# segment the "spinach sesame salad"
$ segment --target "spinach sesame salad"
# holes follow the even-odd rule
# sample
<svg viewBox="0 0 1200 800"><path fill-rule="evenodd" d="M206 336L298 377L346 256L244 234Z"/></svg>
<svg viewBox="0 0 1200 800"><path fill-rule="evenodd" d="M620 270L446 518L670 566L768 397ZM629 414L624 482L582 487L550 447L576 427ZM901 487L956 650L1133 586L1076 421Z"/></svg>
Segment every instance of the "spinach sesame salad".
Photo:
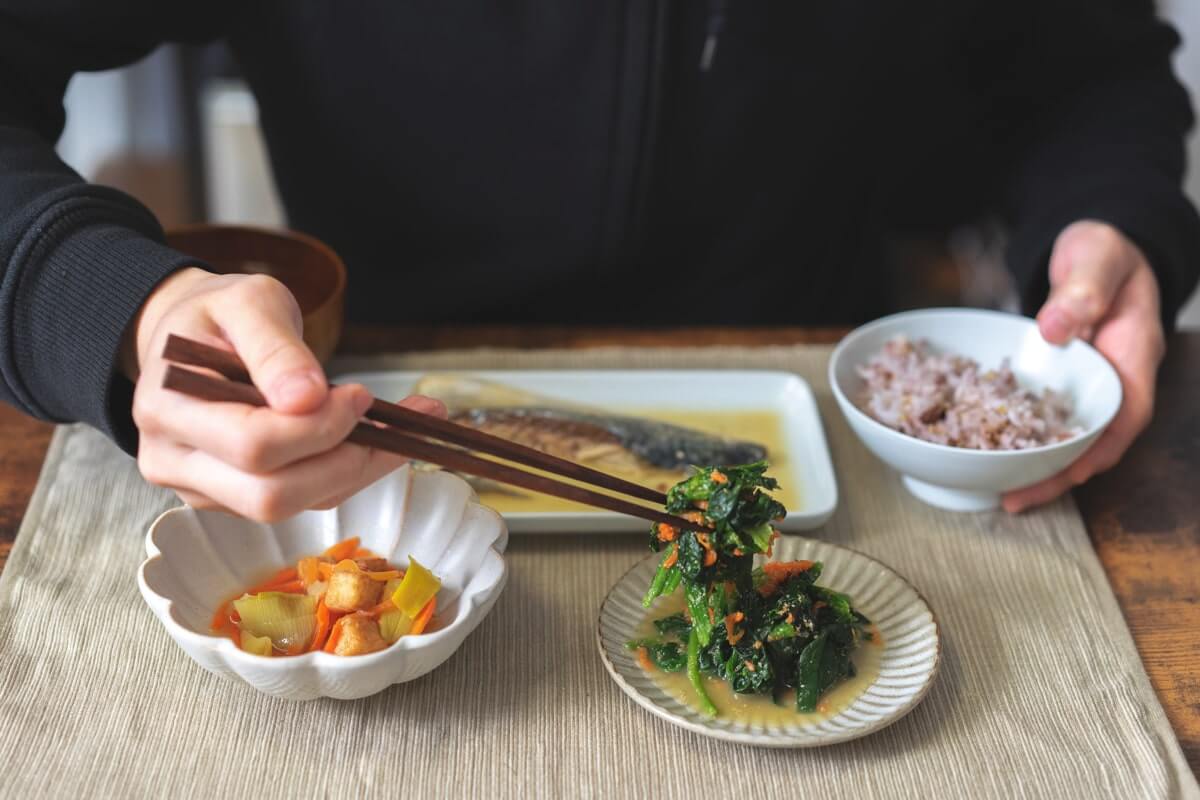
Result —
<svg viewBox="0 0 1200 800"><path fill-rule="evenodd" d="M627 642L645 668L686 673L703 713L715 717L717 710L704 686L704 676L727 682L736 694L771 695L778 704L786 691L794 689L796 711L813 713L825 691L857 673L851 656L860 643L871 639L869 619L853 609L848 596L815 584L822 571L821 562L799 561L754 565L755 555L770 556L778 531L771 525L785 516L786 508L767 493L778 488L777 481L766 475L766 461L746 465L696 468L692 475L669 490L665 509L708 529L682 531L661 522L651 529L650 547L664 555L642 603L648 609L657 598L682 590L686 603L684 611L653 621L659 636Z"/></svg>

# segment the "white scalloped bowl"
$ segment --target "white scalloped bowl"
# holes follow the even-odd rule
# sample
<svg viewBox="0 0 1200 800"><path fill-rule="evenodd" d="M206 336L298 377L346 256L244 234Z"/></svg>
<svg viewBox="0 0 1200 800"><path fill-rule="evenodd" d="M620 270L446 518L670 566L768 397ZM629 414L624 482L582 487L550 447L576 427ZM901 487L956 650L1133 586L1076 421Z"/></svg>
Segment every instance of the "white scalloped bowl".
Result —
<svg viewBox="0 0 1200 800"><path fill-rule="evenodd" d="M340 699L358 699L424 675L448 659L492 608L507 579L507 567L501 555L507 543L507 528L497 513L479 504L468 483L448 473L414 471L405 466L363 490L332 511L308 511L271 526L219 513L181 507L164 512L150 527L146 540L148 558L139 568L138 581L142 596L174 640L201 666L219 676L238 678L264 693L291 700L308 700L323 696ZM404 638L383 651L350 658L319 652L293 657L265 658L241 651L229 639L209 634L211 620L219 604L271 572L356 534L362 545L404 566L414 557L443 580L429 632Z"/></svg>

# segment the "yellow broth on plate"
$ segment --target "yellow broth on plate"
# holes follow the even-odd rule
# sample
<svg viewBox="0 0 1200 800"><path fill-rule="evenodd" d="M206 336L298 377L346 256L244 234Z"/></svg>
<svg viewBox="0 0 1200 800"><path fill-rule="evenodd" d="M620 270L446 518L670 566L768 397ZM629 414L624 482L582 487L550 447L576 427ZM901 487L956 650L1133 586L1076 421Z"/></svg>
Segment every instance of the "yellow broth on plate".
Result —
<svg viewBox="0 0 1200 800"><path fill-rule="evenodd" d="M700 411L673 409L621 409L611 410L624 414L649 418L684 426L715 435L755 442L767 448L773 474L777 476L782 488L773 495L789 509L800 509L803 499L801 489L789 463L788 455L782 447L783 435L782 420L776 411L758 409L710 411ZM501 513L535 513L593 512L597 509L562 499L528 492L514 487L486 485L478 488L481 502ZM685 470L668 470L646 465L630 467L626 458L609 464L601 458L587 465L638 484L665 491L687 476ZM605 491L589 485L592 490ZM560 475L554 478L565 481Z"/></svg>

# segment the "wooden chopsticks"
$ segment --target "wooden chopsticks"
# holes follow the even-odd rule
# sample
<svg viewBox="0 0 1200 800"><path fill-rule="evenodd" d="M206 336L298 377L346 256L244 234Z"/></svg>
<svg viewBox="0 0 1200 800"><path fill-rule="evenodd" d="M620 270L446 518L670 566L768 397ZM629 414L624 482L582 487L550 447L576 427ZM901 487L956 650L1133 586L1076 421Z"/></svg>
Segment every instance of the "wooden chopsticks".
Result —
<svg viewBox="0 0 1200 800"><path fill-rule="evenodd" d="M346 440L436 464L446 468L589 505L687 529L702 527L681 518L618 498L528 472L431 441L436 439L662 505L666 496L654 490L471 428L408 409L376 398L364 416L380 424L358 423ZM172 334L164 347L164 359L177 363L168 365L163 387L206 400L265 406L266 400L252 384L248 372L235 354ZM226 380L179 367L179 363L208 369L224 376Z"/></svg>

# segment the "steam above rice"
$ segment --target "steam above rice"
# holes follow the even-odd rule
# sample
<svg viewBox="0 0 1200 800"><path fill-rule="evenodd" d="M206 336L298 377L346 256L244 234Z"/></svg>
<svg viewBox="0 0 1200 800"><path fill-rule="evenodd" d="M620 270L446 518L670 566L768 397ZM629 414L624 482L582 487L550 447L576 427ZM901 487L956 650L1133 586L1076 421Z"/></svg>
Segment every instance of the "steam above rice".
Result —
<svg viewBox="0 0 1200 800"><path fill-rule="evenodd" d="M866 383L860 399L861 408L876 420L907 435L939 444L982 450L1020 450L1068 440L1082 431L1069 423L1072 409L1068 398L1047 388L1040 396L1018 385L1006 358L998 369L982 371L978 362L960 355L931 353L925 341L913 342L901 335L888 341L880 352L857 370Z"/></svg>

